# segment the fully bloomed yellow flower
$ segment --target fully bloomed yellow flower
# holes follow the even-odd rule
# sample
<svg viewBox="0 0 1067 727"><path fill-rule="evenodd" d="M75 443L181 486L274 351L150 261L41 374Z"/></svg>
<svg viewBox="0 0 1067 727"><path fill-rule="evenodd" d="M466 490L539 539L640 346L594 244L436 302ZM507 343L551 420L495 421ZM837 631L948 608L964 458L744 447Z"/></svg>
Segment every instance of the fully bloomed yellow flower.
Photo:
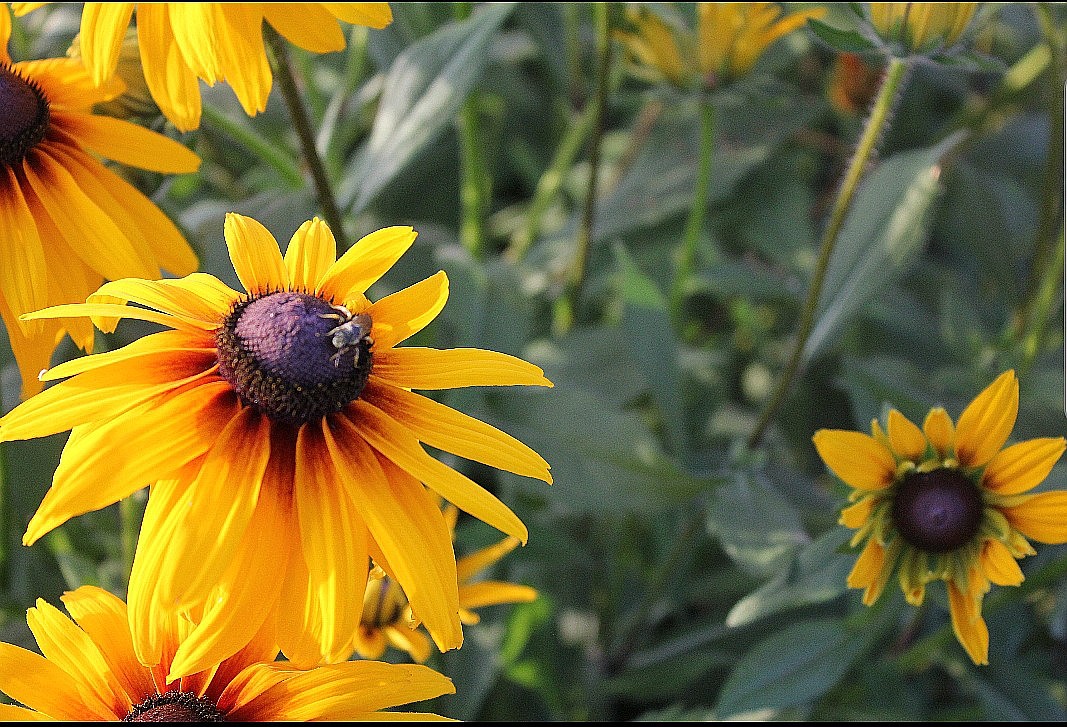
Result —
<svg viewBox="0 0 1067 727"><path fill-rule="evenodd" d="M1025 578L1015 559L1035 553L1027 538L1046 543L1067 543L1067 491L1029 492L1044 480L1067 446L1063 437L1032 439L1005 447L1018 413L1019 387L1014 371L1006 371L984 390L963 412L955 426L943 407L930 410L921 429L897 411L891 409L884 430L877 420L872 421L872 436L853 431L821 430L812 437L819 454L831 471L852 488L851 505L842 511L840 523L856 530L851 545L866 543L848 579L849 587L864 589L863 603L871 605L878 599L895 570L908 603L922 604L927 583L938 580L946 581L953 630L975 664L988 664L988 631L981 614L982 599L991 585L1019 585Z"/></svg>
<svg viewBox="0 0 1067 727"><path fill-rule="evenodd" d="M205 606L204 617L175 657L180 668L211 663L230 654L275 611L282 613L276 638L290 661L345 660L358 630L370 556L400 583L440 649L456 648L462 641L457 573L449 526L432 492L523 542L528 534L521 520L495 496L424 451L421 443L505 470L550 481L548 464L530 448L487 424L411 391L473 386L551 385L538 367L506 354L470 348L445 350L396 346L428 325L445 305L449 284L443 272L372 303L363 293L409 249L417 234L409 227L390 227L365 236L335 262L335 237L318 218L301 225L282 258L275 238L255 220L230 213L224 233L234 267L247 292L237 292L207 273L160 281L127 279L106 284L85 303L56 307L28 316L34 320L91 316L106 329L124 317L156 322L170 327L117 350L64 363L46 372L45 380L65 379L0 418L0 441L37 437L72 429L50 488L23 539L28 545L73 516L109 505L153 482L138 544L129 594L137 652L145 663L157 662L164 645L140 628L154 613Z"/></svg>
<svg viewBox="0 0 1067 727"><path fill-rule="evenodd" d="M173 223L148 198L105 166L96 154L135 167L166 173L192 172L198 168L200 158L176 142L132 123L94 114L93 105L121 94L121 82L96 89L79 63L65 58L12 62L6 51L11 29L7 6L0 3L0 312L22 375L24 396L40 390L37 374L48 365L54 347L67 332L82 349L91 350L94 330L88 321L20 323L19 315L51 305L83 300L105 280L134 276L159 278L161 267L179 275L196 269L198 259Z"/></svg>
<svg viewBox="0 0 1067 727"><path fill-rule="evenodd" d="M804 25L809 18L818 18L825 14L825 8L808 8L784 17L779 4L766 2L738 3L697 3L697 25L695 33L673 29L652 12L631 11L630 18L636 32L624 32L619 34L630 54L638 63L657 71L672 83L685 87L700 82L709 87L720 85L747 74L767 48L777 40Z"/></svg>
<svg viewBox="0 0 1067 727"><path fill-rule="evenodd" d="M906 52L924 53L950 47L955 44L969 24L980 3L944 2L929 3L913 2L877 3L870 3L871 23L882 38L891 42L898 42Z"/></svg>
<svg viewBox="0 0 1067 727"><path fill-rule="evenodd" d="M365 659L379 659L389 645L406 652L416 661L423 662L429 657L431 650L430 642L420 630L418 617L413 611L401 587L380 568L376 567L372 571L365 594L360 628L355 637L355 651ZM526 585L478 579L478 575L512 551L520 543L515 538L509 537L457 560L457 569L461 622L467 625L477 624L481 618L472 610L487 606L533 601L537 596L537 591ZM453 533L458 515L456 508L447 505L444 512Z"/></svg>
<svg viewBox="0 0 1067 727"><path fill-rule="evenodd" d="M135 656L125 602L101 589L86 585L62 597L73 621L41 598L26 616L43 656L8 643L0 643L0 691L26 706L0 705L0 721L106 721L175 722L369 720L388 719L415 720L440 719L436 714L379 712L384 709L455 692L449 679L425 667L360 661L302 669L288 663L275 661L279 649L264 629L243 642L237 653L199 672L168 678L175 646L181 644L192 626L181 617L160 616L150 625L168 646L158 663L144 667Z"/></svg>

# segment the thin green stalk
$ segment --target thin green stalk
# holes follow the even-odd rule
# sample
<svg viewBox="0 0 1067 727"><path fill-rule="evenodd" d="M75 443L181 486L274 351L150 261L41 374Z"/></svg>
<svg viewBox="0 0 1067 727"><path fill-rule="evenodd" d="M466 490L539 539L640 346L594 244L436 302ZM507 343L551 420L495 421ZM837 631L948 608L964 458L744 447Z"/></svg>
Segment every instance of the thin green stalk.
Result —
<svg viewBox="0 0 1067 727"><path fill-rule="evenodd" d="M582 112L573 117L563 137L549 166L539 179L527 211L524 225L515 235L506 252L507 257L514 261L519 261L524 257L540 233L540 229L545 211L560 192L567 171L571 168L578 153L591 131L597 115L595 105L590 103Z"/></svg>
<svg viewBox="0 0 1067 727"><path fill-rule="evenodd" d="M315 190L326 221L335 237L338 253L343 252L348 247L341 214L332 188L317 149L310 119L300 94L286 43L274 30L266 25L264 34L271 48L279 87L298 137L303 157L311 174Z"/></svg>
<svg viewBox="0 0 1067 727"><path fill-rule="evenodd" d="M820 252L787 366L780 377L776 388L747 442L749 449L758 446L767 428L773 420L790 390L801 364L803 351L811 331L827 268L837 240L863 175L889 122L894 106L911 65L909 60L891 57L888 66L868 120L840 187L821 241Z"/></svg>
<svg viewBox="0 0 1067 727"><path fill-rule="evenodd" d="M1022 339L1023 360L1021 368L1026 370L1041 351L1050 316L1057 301L1060 287L1064 279L1065 251L1065 243L1064 230L1061 225L1055 246L1051 250L1046 263L1041 270L1042 275L1034 295L1028 303L1028 315Z"/></svg>
<svg viewBox="0 0 1067 727"><path fill-rule="evenodd" d="M697 252L706 214L710 185L714 139L714 107L710 99L702 95L699 99L700 131L699 157L693 197L683 238L677 261L677 265L671 291L671 311L676 321L681 324L685 288L695 269Z"/></svg>
<svg viewBox="0 0 1067 727"><path fill-rule="evenodd" d="M461 208L460 243L477 258L484 256L485 240L485 224L491 203L491 179L488 169L485 146L475 90L467 99L461 108L457 120L460 142L460 163L461 181L460 198ZM457 1L453 6L455 19L463 21L471 15L471 3Z"/></svg>
<svg viewBox="0 0 1067 727"><path fill-rule="evenodd" d="M275 145L247 126L232 119L209 104L204 104L202 114L207 124L220 130L244 146L278 172L288 187L299 188L304 185L304 178L297 165Z"/></svg>
<svg viewBox="0 0 1067 727"><path fill-rule="evenodd" d="M590 254L596 205L596 191L598 187L601 148L604 134L604 119L608 98L610 82L611 52L609 10L607 3L599 2L593 5L597 39L598 68L597 73L597 92L592 102L595 106L595 119L590 145L590 171L581 223L576 235L576 250L563 295L557 302L554 314L553 329L558 334L566 333L572 327L585 283Z"/></svg>

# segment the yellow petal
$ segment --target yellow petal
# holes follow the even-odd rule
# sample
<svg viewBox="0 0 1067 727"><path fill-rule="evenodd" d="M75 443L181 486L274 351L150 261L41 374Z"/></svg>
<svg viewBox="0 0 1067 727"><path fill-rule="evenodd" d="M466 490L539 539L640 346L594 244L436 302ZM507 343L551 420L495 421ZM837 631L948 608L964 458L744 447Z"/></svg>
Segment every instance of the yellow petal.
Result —
<svg viewBox="0 0 1067 727"><path fill-rule="evenodd" d="M1000 451L987 465L982 481L982 486L1001 495L1015 495L1029 491L1038 485L1047 477L1067 446L1063 437L1033 439L1010 446Z"/></svg>
<svg viewBox="0 0 1067 727"><path fill-rule="evenodd" d="M999 541L994 539L988 539L983 545L981 556L981 563L985 576L994 584L1006 586L1017 586L1023 582L1024 576L1015 558L1007 547Z"/></svg>
<svg viewBox="0 0 1067 727"><path fill-rule="evenodd" d="M463 475L426 453L409 431L382 411L362 400L356 400L349 407L350 416L358 423L358 432L375 450L462 510L525 543L528 535L525 525L509 508L492 494Z"/></svg>
<svg viewBox="0 0 1067 727"><path fill-rule="evenodd" d="M108 297L149 307L179 318L194 327L209 331L219 328L222 321L229 312L230 305L237 300L236 296L223 308L217 307L217 301L206 300L188 283L169 280L145 280L134 278L108 282L89 298L88 303L94 303L98 298L107 299ZM210 276L200 274L201 278L192 284L201 283Z"/></svg>
<svg viewBox="0 0 1067 727"><path fill-rule="evenodd" d="M850 487L863 490L880 490L888 486L893 480L896 464L891 452L872 437L863 433L844 430L824 430L815 433L813 440L818 453L828 468Z"/></svg>
<svg viewBox="0 0 1067 727"><path fill-rule="evenodd" d="M153 334L148 334L121 348L97 354L75 358L52 367L41 373L40 380L49 381L65 378L137 357L157 355L166 352L170 355L179 356L186 352L202 353L206 358L214 348L213 339L200 333L190 333L186 331L166 330Z"/></svg>
<svg viewBox="0 0 1067 727"><path fill-rule="evenodd" d="M117 66L123 38L131 20L135 3L105 2L86 2L83 7L80 31L80 43L82 60L96 85L100 86L115 73Z"/></svg>
<svg viewBox="0 0 1067 727"><path fill-rule="evenodd" d="M377 2L373 3L319 3L323 8L342 21L352 24L370 27L376 29L381 29L392 23L393 17L390 6L387 2Z"/></svg>
<svg viewBox="0 0 1067 727"><path fill-rule="evenodd" d="M1041 493L1026 497L1022 503L1012 507L1000 508L1013 527L1030 539L1049 544L1058 544L1067 542L1067 490Z"/></svg>
<svg viewBox="0 0 1067 727"><path fill-rule="evenodd" d="M904 460L919 461L925 453L926 447L926 439L920 428L895 409L889 411L887 426L890 445L897 456Z"/></svg>
<svg viewBox="0 0 1067 727"><path fill-rule="evenodd" d="M408 347L374 352L373 374L398 387L411 389L434 390L473 386L507 386L512 385L553 386L539 367L511 355L481 349L461 348L444 350L418 347Z"/></svg>
<svg viewBox="0 0 1067 727"><path fill-rule="evenodd" d="M336 301L345 301L363 293L398 261L401 256L410 248L417 235L411 227L389 227L369 234L359 240L332 265L320 282L318 292Z"/></svg>
<svg viewBox="0 0 1067 727"><path fill-rule="evenodd" d="M490 567L516 548L520 544L515 538L506 538L495 544L484 548L460 559L457 563L457 574L461 583L470 580L481 571Z"/></svg>
<svg viewBox="0 0 1067 727"><path fill-rule="evenodd" d="M448 295L448 279L442 270L433 276L386 297L374 303L365 311L373 320L372 336L378 350L391 348L424 328L438 315L445 305Z"/></svg>
<svg viewBox="0 0 1067 727"><path fill-rule="evenodd" d="M168 3L170 28L173 34L174 41L186 63L193 73L210 85L214 85L223 76L216 50L230 39L223 34L219 17L221 14L217 3ZM143 5L138 10L138 21L140 24ZM260 32L258 24L254 32Z"/></svg>
<svg viewBox="0 0 1067 727"><path fill-rule="evenodd" d="M171 3L141 3L137 13L137 31L144 76L152 96L162 112L182 132L198 128L201 114L201 97L196 73L190 68L177 44L172 30L169 16Z"/></svg>
<svg viewBox="0 0 1067 727"><path fill-rule="evenodd" d="M224 231L226 241L236 274L249 293L273 292L289 289L289 277L277 241L265 227L254 219L230 212L226 215Z"/></svg>
<svg viewBox="0 0 1067 727"><path fill-rule="evenodd" d="M865 497L854 504L843 509L839 519L839 523L853 529L859 529L867 523L876 502L875 497Z"/></svg>
<svg viewBox="0 0 1067 727"><path fill-rule="evenodd" d="M1019 397L1019 384L1012 369L1003 373L971 402L961 415L956 428L956 452L958 461L965 467L978 467L986 464L998 453L1009 437L1017 416Z"/></svg>
<svg viewBox="0 0 1067 727"><path fill-rule="evenodd" d="M458 583L451 537L439 508L420 483L375 455L361 437L361 430L342 417L336 417L325 437L330 453L351 501L356 504L373 538L388 560L393 576L403 589L411 604L420 608L429 631L442 651L458 647L463 643L458 616Z"/></svg>
<svg viewBox="0 0 1067 727"><path fill-rule="evenodd" d="M45 323L44 331L30 338L25 335L14 313L10 311L2 294L0 294L0 316L8 332L8 340L21 375L22 381L21 398L25 400L40 392L43 386L38 377L39 373L49 365L55 343L62 334L60 326L54 323ZM0 441L5 437L0 424Z"/></svg>
<svg viewBox="0 0 1067 727"><path fill-rule="evenodd" d="M84 146L113 161L156 172L172 174L191 173L197 171L201 161L198 155L176 141L138 125L117 118L87 114L67 112L56 118L54 123L72 135Z"/></svg>
<svg viewBox="0 0 1067 727"><path fill-rule="evenodd" d="M936 407L929 412L924 422L923 429L928 440L937 452L941 460L947 457L954 451L955 441L955 431L953 423L944 408Z"/></svg>
<svg viewBox="0 0 1067 727"><path fill-rule="evenodd" d="M4 261L0 268L0 290L13 312L18 315L47 306L47 271L42 244L37 227L20 187L20 182L11 167L6 167L5 172L0 174L0 230L4 231L0 239L0 252ZM26 334L42 331L39 325L26 327Z"/></svg>
<svg viewBox="0 0 1067 727"><path fill-rule="evenodd" d="M851 588L868 588L873 584L884 578L885 549L872 539L868 541L847 578L846 583ZM869 600L872 603L877 600L879 593ZM866 596L863 602L867 603Z"/></svg>
<svg viewBox="0 0 1067 727"><path fill-rule="evenodd" d="M302 224L292 237L287 248L284 259L292 288L312 292L318 290L319 283L335 260L336 250L336 241L328 225L317 217Z"/></svg>
<svg viewBox="0 0 1067 727"><path fill-rule="evenodd" d="M213 21L219 38L215 48L220 76L230 84L247 114L253 116L265 110L272 83L271 71L266 55L262 32L263 14L261 3L217 3Z"/></svg>
<svg viewBox="0 0 1067 727"><path fill-rule="evenodd" d="M325 53L339 51L345 48L345 37L333 15L316 3L264 3L263 10L265 20L290 42L313 53Z"/></svg>
<svg viewBox="0 0 1067 727"><path fill-rule="evenodd" d="M42 713L11 705L5 704L0 704L0 722L50 721L53 719ZM0 59L4 59L3 46L0 46ZM4 13L0 12L0 19L2 19ZM0 36L0 41L4 40L1 34ZM2 24L0 24L0 30L2 30Z"/></svg>
<svg viewBox="0 0 1067 727"><path fill-rule="evenodd" d="M410 628L406 626L387 626L377 633L386 635L390 645L400 650L407 652L415 662L422 663L428 660L432 652L432 644L421 629Z"/></svg>
<svg viewBox="0 0 1067 727"><path fill-rule="evenodd" d="M9 697L55 720L64 721L86 721L115 720L117 716L87 703L74 678L58 666L38 654L7 643L0 642L0 690Z"/></svg>
<svg viewBox="0 0 1067 727"><path fill-rule="evenodd" d="M531 587L519 584L491 581L482 581L477 583L467 584L460 587L460 600L464 608L472 609L495 605L529 602L537 598L537 591Z"/></svg>
<svg viewBox="0 0 1067 727"><path fill-rule="evenodd" d="M988 650L989 636L987 627L980 613L980 604L969 594L962 593L953 581L946 583L948 592L950 612L953 629L957 638L973 662L978 665L988 665Z"/></svg>

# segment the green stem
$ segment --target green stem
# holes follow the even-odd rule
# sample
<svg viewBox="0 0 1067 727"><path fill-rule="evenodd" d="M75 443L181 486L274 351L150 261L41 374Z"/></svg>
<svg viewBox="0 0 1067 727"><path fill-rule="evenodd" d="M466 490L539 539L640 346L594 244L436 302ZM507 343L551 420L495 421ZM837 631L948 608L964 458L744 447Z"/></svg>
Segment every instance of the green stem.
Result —
<svg viewBox="0 0 1067 727"><path fill-rule="evenodd" d="M863 175L887 126L904 81L911 66L908 60L891 57L867 123L852 157L833 206L827 226L822 237L819 255L788 363L768 404L764 410L747 442L749 449L758 446L767 428L783 403L800 368L806 343L811 332L826 272L839 234L842 228Z"/></svg>
<svg viewBox="0 0 1067 727"><path fill-rule="evenodd" d="M587 275L596 205L596 191L598 187L601 148L604 134L604 118L609 94L611 55L609 9L607 3L599 2L593 5L597 39L598 68L597 73L597 92L592 102L595 106L594 122L589 155L590 171L581 223L576 236L576 249L565 289L555 308L553 326L557 334L567 333L573 325Z"/></svg>
<svg viewBox="0 0 1067 727"><path fill-rule="evenodd" d="M275 30L266 25L264 34L271 48L275 63L275 74L278 79L279 87L298 137L303 156L311 174L315 190L326 221L335 237L338 253L343 252L348 247L341 214L323 164L317 149L310 119L300 94L286 43Z"/></svg>
<svg viewBox="0 0 1067 727"><path fill-rule="evenodd" d="M702 95L699 100L700 136L698 166L692 202L678 258L676 270L671 292L671 311L676 321L681 324L685 289L695 269L697 253L708 204L714 142L714 107L710 100Z"/></svg>
<svg viewBox="0 0 1067 727"><path fill-rule="evenodd" d="M460 234L460 243L477 258L483 257L485 250L485 223L491 204L491 178L488 172L485 146L478 109L477 93L473 91L462 106L457 120L460 142L461 187L460 192L461 213ZM455 19L462 21L471 15L471 3L457 1L453 6Z"/></svg>
<svg viewBox="0 0 1067 727"><path fill-rule="evenodd" d="M589 104L582 112L573 117L563 137L549 166L539 179L527 211L524 225L515 235L506 253L507 257L514 261L519 261L524 257L540 233L541 222L546 210L559 193L563 185L567 171L571 168L579 151L591 132L596 115L595 104Z"/></svg>
<svg viewBox="0 0 1067 727"><path fill-rule="evenodd" d="M231 118L208 103L202 109L203 116L207 124L220 130L244 146L278 172L287 186L296 189L303 186L304 179L297 165L273 143L267 140L245 124Z"/></svg>
<svg viewBox="0 0 1067 727"><path fill-rule="evenodd" d="M140 526L139 508L135 499L136 495L131 495L119 502L121 548L123 561L123 570L124 582L128 587L132 570Z"/></svg>

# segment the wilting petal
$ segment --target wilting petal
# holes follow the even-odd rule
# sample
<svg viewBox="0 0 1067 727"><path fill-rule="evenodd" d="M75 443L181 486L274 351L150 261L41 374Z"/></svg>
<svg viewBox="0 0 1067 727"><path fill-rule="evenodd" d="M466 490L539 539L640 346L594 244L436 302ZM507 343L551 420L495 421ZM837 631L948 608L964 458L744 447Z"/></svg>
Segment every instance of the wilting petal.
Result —
<svg viewBox="0 0 1067 727"><path fill-rule="evenodd" d="M989 638L988 629L981 615L979 605L975 598L969 594L963 593L957 588L954 582L948 581L947 586L952 626L958 640L975 664L980 665L988 664L988 650Z"/></svg>
<svg viewBox="0 0 1067 727"><path fill-rule="evenodd" d="M1015 558L1007 547L999 541L994 539L988 539L983 545L981 556L981 564L986 578L997 585L1012 586L1017 586L1023 582L1024 576Z"/></svg>

